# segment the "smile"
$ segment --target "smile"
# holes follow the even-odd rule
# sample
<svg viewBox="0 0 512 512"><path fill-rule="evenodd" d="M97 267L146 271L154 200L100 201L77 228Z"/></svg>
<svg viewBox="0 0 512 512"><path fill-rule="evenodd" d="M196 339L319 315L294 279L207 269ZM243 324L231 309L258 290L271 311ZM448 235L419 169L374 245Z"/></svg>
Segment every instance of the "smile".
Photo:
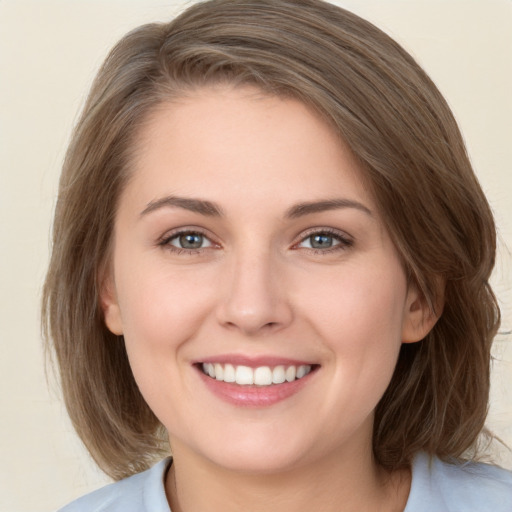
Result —
<svg viewBox="0 0 512 512"><path fill-rule="evenodd" d="M238 365L215 363L202 363L200 367L203 373L213 379L227 383L233 383L244 386L256 385L257 386L269 386L292 382L301 379L310 373L312 369L312 365L301 365L297 366L293 365L279 365L274 367L266 366L261 366L254 368L242 365Z"/></svg>
<svg viewBox="0 0 512 512"><path fill-rule="evenodd" d="M304 388L310 388L321 368L321 364L309 362L305 360L295 360L283 357L270 355L248 356L233 354L224 354L197 361L193 363L197 373L208 390L219 399L231 405L244 408L263 408L271 406L288 399L297 394Z"/></svg>

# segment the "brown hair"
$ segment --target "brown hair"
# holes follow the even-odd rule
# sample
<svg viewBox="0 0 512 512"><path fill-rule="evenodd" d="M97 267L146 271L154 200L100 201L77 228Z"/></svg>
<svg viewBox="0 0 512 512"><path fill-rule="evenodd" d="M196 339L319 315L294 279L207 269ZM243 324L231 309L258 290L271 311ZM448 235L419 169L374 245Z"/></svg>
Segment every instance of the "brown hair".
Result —
<svg viewBox="0 0 512 512"><path fill-rule="evenodd" d="M386 468L404 467L420 449L443 458L459 457L475 444L486 417L489 388L490 346L499 324L499 310L488 281L494 263L496 236L492 213L472 170L458 127L442 95L410 55L379 29L351 13L319 0L215 0L194 5L171 23L144 25L125 36L113 49L98 74L72 138L63 167L54 224L52 257L44 289L43 318L45 336L56 355L66 404L76 430L100 467L116 479L144 469L168 449L162 427L141 396L130 370L124 346L104 325L98 298L99 276L107 261L117 203L128 176L138 130L151 111L164 100L196 87L221 81L255 85L270 94L292 96L312 106L337 130L358 158L412 283L418 286L432 309L442 302L440 283L444 283L444 310L437 324L421 343L403 344L394 376L376 410L373 441L376 460Z"/></svg>

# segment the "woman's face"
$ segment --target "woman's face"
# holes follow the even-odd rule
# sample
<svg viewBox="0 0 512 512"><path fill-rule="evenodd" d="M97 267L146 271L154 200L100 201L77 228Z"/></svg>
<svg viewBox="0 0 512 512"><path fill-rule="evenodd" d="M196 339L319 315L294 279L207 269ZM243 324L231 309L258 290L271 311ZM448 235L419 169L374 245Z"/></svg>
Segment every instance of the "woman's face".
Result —
<svg viewBox="0 0 512 512"><path fill-rule="evenodd" d="M172 447L230 469L248 471L278 471L340 453L357 453L370 447L374 409L390 381L402 342L422 338L421 303L414 289L408 288L402 265L352 154L326 123L299 101L266 96L252 88L218 88L201 89L178 101L162 105L141 131L134 173L122 195L116 219L111 273L105 280L101 296L107 325L114 333L123 334L134 376L148 404L168 430Z"/></svg>

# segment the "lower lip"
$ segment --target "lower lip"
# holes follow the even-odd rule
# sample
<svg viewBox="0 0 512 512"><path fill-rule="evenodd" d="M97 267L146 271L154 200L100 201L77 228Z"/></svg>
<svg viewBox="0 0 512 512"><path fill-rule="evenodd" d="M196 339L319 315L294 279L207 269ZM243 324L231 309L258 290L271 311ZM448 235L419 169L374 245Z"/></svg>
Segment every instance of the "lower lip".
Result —
<svg viewBox="0 0 512 512"><path fill-rule="evenodd" d="M310 380L316 371L315 369L305 376L300 379L285 383L267 386L247 385L239 385L217 380L206 375L198 368L198 371L203 381L210 391L219 398L228 403L241 407L265 407L273 405L289 398L300 391Z"/></svg>

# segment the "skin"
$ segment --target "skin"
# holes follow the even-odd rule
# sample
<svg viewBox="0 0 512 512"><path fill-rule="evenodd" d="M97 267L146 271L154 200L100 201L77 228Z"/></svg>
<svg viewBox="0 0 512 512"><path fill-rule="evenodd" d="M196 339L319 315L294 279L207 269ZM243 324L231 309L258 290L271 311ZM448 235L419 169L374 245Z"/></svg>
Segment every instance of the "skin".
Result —
<svg viewBox="0 0 512 512"><path fill-rule="evenodd" d="M175 461L165 483L172 512L210 510L307 510L362 510L404 510L411 478L408 472L387 474L373 461L371 446L373 411L391 379L401 343L422 340L435 321L415 287L408 286L402 265L355 160L344 143L319 116L298 101L266 96L253 88L218 87L193 91L187 97L159 106L141 130L133 174L120 200L116 220L111 266L104 280L101 297L106 323L112 332L123 335L134 375L148 404L168 430ZM285 357L316 364L306 384L293 396L267 407L240 407L219 398L209 390L194 363L228 354L249 357ZM186 250L180 249L179 230L202 234L202 247ZM191 204L168 197L206 200L216 205L222 214L190 210ZM304 208L299 216L297 204L342 199L335 207ZM311 234L322 234L333 247L313 249Z"/></svg>

